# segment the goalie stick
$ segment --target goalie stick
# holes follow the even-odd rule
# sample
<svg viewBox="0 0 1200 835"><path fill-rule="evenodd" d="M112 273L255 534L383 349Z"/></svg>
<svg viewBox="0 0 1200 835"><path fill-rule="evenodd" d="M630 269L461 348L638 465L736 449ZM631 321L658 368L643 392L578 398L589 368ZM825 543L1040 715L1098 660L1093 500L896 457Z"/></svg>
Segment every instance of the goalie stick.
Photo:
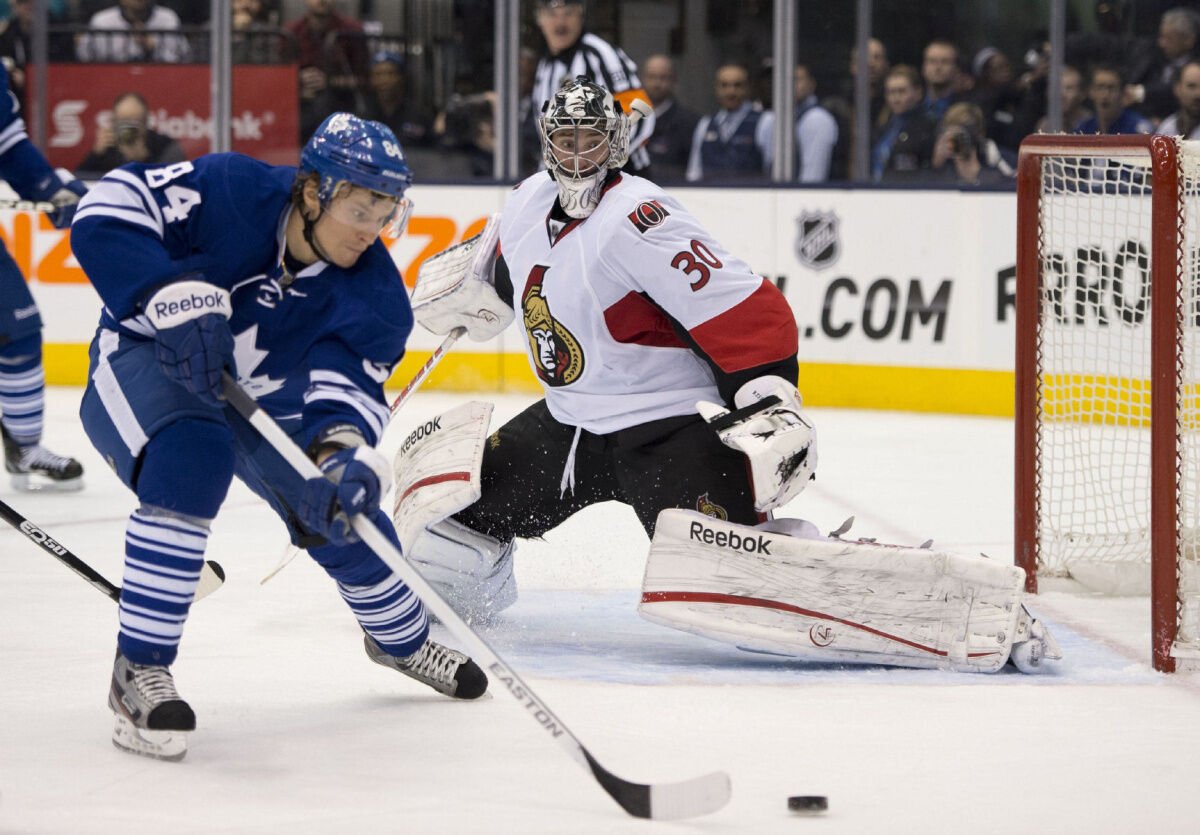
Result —
<svg viewBox="0 0 1200 835"><path fill-rule="evenodd" d="M115 602L119 600L121 589L113 584L55 539L4 502L0 500L0 516L7 522L56 559L66 565L95 588L103 593ZM199 600L215 591L225 582L225 572L219 564L211 560L205 562L202 568L194 599Z"/></svg>
<svg viewBox="0 0 1200 835"><path fill-rule="evenodd" d="M431 614L439 619L466 648L475 661L485 668L543 729L592 775L605 791L629 814L636 817L663 820L688 818L716 811L726 805L731 795L730 778L723 772L715 772L682 782L667 784L639 784L622 779L603 767L579 740L532 689L435 591L381 532L361 514L350 517L354 531L410 588L423 602ZM226 399L299 474L304 479L324 477L320 469L227 373L223 375L223 392Z"/></svg>
<svg viewBox="0 0 1200 835"><path fill-rule="evenodd" d="M390 407L390 416L394 416L420 386L450 349L466 332L466 328L460 326L452 330L435 350L430 357L414 375L412 379L393 401Z"/></svg>

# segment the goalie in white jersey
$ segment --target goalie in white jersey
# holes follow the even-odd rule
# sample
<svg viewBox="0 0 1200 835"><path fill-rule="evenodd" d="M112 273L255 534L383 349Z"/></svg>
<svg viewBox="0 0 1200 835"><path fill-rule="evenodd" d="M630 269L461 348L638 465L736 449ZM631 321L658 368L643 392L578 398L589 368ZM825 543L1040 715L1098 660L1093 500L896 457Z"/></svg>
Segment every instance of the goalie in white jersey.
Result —
<svg viewBox="0 0 1200 835"><path fill-rule="evenodd" d="M546 170L522 181L473 247L444 252L424 265L412 299L415 319L437 334L462 326L477 341L496 335L520 314L529 358L545 396L482 442L477 499L467 507L423 498L422 485L446 484L446 444L422 462L417 432L399 455L412 483L397 507L397 527L426 516L406 553L463 616L485 621L515 601L514 539L541 536L586 506L611 499L630 505L653 542L641 612L651 620L751 648L804 656L813 644L797 645L798 632L815 619L823 642L827 623L854 623L855 612L824 616L838 601L812 614L813 599L784 603L794 571L805 573L813 559L836 572L829 553L810 556L795 519L767 530L751 528L804 489L816 466L815 432L796 387L798 334L792 309L777 288L717 242L682 205L653 183L621 171L627 155L631 119L604 88L583 76L568 80L545 106L538 124ZM924 598L974 601L986 587L997 605L929 612L883 629L876 619L834 647L817 643L817 657L963 669L996 669L1007 660L1014 634L1030 628L1031 618L1018 623L1019 568L958 567L920 553L908 557ZM749 564L751 591L733 589L741 561ZM785 577L766 601L761 590L764 574ZM819 596L839 583L823 572L823 583L805 589ZM983 636L941 622L967 618ZM854 579L873 584L871 572L856 563ZM776 621L763 625L745 612L760 610ZM804 625L779 619L801 611ZM881 559L869 553L862 561L871 569ZM781 576L770 558L778 554Z"/></svg>

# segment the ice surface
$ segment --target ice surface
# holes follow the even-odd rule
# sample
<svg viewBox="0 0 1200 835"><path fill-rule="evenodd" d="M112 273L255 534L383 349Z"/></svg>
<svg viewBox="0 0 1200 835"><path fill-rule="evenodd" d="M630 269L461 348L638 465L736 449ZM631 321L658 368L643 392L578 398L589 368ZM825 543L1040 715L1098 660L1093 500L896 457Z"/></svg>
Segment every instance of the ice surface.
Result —
<svg viewBox="0 0 1200 835"><path fill-rule="evenodd" d="M539 542L522 543L516 561L522 599L486 637L610 771L636 782L673 782L721 768L733 777L733 799L726 810L690 822L650 823L629 818L502 693L475 703L457 703L366 661L357 627L326 576L302 555L265 586L259 583L286 550L283 529L264 505L237 484L214 528L210 552L229 572L227 586L194 607L175 676L200 719L187 759L178 765L136 758L113 749L105 700L117 615L112 603L5 525L0 535L0 833L376 833L768 833L818 829L823 833L1197 832L1200 822L1186 802L1200 773L1200 677L1156 675L1149 666L1149 607L1146 599L1097 600L1064 586L1037 597L1030 607L1049 622L1067 657L1052 676L976 675L803 664L741 651L641 621L635 607L647 542L630 511L615 504L591 508ZM1007 420L815 410L822 450L818 480L787 509L828 531L855 514L854 534L913 545L933 536L939 548L1012 559L1012 425ZM92 451L75 419L79 390L51 390L46 443L85 462L87 490L70 496L17 494L0 481L0 496L115 582L120 582L124 522L133 500ZM421 392L399 417L384 446L397 446L406 428L465 399ZM786 797L797 794L829 795L829 814L800 821L787 812ZM497 422L523 408L529 398L498 398Z"/></svg>

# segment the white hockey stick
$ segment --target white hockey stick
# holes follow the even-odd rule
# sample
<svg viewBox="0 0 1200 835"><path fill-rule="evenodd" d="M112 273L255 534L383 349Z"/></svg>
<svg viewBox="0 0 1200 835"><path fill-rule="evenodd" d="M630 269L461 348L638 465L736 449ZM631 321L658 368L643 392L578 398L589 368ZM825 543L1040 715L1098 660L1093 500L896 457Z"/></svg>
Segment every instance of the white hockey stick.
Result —
<svg viewBox="0 0 1200 835"><path fill-rule="evenodd" d="M30 211L37 212L55 212L59 207L50 202L8 198L0 198L0 210Z"/></svg>
<svg viewBox="0 0 1200 835"><path fill-rule="evenodd" d="M390 407L390 416L394 416L429 375L449 350L466 332L466 328L462 326L452 329L440 345L435 349L430 358L426 361L400 393L393 401Z"/></svg>
<svg viewBox="0 0 1200 835"><path fill-rule="evenodd" d="M350 517L354 531L412 590L461 643L472 658L489 672L520 705L531 718L593 776L605 791L629 814L636 817L664 820L688 818L713 812L725 806L731 795L730 778L722 771L678 783L645 785L627 781L613 774L602 766L567 727L501 657L436 592L380 531L362 515ZM223 392L226 399L304 479L324 477L319 469L290 438L229 375L223 375Z"/></svg>
<svg viewBox="0 0 1200 835"><path fill-rule="evenodd" d="M4 502L0 500L0 517L52 556L67 566L91 585L114 601L119 601L121 589L113 584L75 554ZM193 600L199 600L215 591L225 582L225 572L216 561L206 561L201 568L200 577Z"/></svg>

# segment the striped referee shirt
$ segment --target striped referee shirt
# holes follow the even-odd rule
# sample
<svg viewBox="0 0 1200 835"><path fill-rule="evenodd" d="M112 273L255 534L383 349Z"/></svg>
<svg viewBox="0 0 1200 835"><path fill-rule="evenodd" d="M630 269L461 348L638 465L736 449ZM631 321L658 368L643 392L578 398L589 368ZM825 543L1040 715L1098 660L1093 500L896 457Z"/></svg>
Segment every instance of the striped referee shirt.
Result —
<svg viewBox="0 0 1200 835"><path fill-rule="evenodd" d="M595 34L586 31L575 44L555 56L544 55L537 65L531 98L539 116L544 102L551 99L564 79L584 75L608 89L621 104L626 113L630 113L630 103L635 97L650 103L638 76L635 63L619 48L610 44ZM631 150L629 168L636 173L649 167L649 155L643 146L653 132L655 120L652 112L647 116L640 119L630 132L629 146Z"/></svg>

